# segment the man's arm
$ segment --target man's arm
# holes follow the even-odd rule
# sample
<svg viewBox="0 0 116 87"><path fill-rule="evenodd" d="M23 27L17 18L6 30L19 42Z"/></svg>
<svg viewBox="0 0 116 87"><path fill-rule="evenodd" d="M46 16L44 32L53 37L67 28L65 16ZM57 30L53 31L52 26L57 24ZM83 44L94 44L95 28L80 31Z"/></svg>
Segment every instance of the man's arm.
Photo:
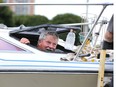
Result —
<svg viewBox="0 0 116 87"><path fill-rule="evenodd" d="M107 30L104 37L104 40L108 42L113 42L113 22L114 24L113 20L113 16L112 16L109 23Z"/></svg>
<svg viewBox="0 0 116 87"><path fill-rule="evenodd" d="M106 32L104 37L103 44L102 48L105 49L113 49L113 15L112 18L111 18Z"/></svg>

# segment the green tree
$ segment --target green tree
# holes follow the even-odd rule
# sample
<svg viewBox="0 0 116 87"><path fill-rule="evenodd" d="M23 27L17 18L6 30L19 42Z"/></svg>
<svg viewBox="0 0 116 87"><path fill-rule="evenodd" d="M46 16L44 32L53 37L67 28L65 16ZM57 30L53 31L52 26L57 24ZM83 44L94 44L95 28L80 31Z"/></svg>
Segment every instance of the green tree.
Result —
<svg viewBox="0 0 116 87"><path fill-rule="evenodd" d="M14 19L13 17L14 21L14 25L16 26L20 26L21 24L25 25L25 23L26 23L28 18L26 17L28 16L22 15L14 15Z"/></svg>
<svg viewBox="0 0 116 87"><path fill-rule="evenodd" d="M26 26L34 26L42 24L48 23L49 20L47 20L49 19L44 16L38 15L29 16L31 15L15 15L14 18L15 26L18 26L22 24Z"/></svg>
<svg viewBox="0 0 116 87"><path fill-rule="evenodd" d="M73 23L80 23L81 21L81 17L70 13L67 13L63 14L59 14L54 17L53 18L50 22L50 23L59 24Z"/></svg>
<svg viewBox="0 0 116 87"><path fill-rule="evenodd" d="M2 23L8 26L13 26L13 22L14 24L13 19L13 12L8 8L10 7L4 6L0 6L0 23Z"/></svg>
<svg viewBox="0 0 116 87"><path fill-rule="evenodd" d="M3 3L3 0L0 0L0 3Z"/></svg>
<svg viewBox="0 0 116 87"><path fill-rule="evenodd" d="M34 16L30 16L28 19L27 24L30 25L35 26L33 25L38 25L45 24L49 22L48 18L44 17L46 16L38 15L32 15Z"/></svg>

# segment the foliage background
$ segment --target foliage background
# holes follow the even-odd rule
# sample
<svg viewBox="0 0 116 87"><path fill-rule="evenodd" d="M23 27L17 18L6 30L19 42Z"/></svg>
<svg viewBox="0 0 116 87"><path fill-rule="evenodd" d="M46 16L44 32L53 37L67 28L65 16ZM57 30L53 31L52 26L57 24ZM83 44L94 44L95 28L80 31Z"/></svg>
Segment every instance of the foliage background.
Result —
<svg viewBox="0 0 116 87"><path fill-rule="evenodd" d="M60 14L57 15L50 20L46 17L41 15L16 15L8 8L10 7L4 6L0 6L0 23L4 24L9 27L15 27L19 26L23 24L25 26L35 26L43 24L62 24L77 23L81 23L82 18L80 16L73 14L70 13ZM75 32L76 36L75 45L76 45L80 44L79 37L79 33L80 31L78 30L76 31ZM59 35L61 39L62 38L64 40L65 40L68 33L69 32L64 32L66 33L63 33ZM1 3L3 1L1 0L0 0Z"/></svg>

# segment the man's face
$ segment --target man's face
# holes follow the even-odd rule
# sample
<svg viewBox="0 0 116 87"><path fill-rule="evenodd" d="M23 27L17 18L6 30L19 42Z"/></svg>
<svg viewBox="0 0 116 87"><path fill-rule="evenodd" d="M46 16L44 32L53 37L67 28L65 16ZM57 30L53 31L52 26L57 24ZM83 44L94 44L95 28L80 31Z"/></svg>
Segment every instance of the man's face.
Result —
<svg viewBox="0 0 116 87"><path fill-rule="evenodd" d="M56 48L58 41L58 39L57 38L52 36L53 35L47 35L46 38L40 41L39 42L38 47L40 50L47 51L47 50L50 51L54 51Z"/></svg>

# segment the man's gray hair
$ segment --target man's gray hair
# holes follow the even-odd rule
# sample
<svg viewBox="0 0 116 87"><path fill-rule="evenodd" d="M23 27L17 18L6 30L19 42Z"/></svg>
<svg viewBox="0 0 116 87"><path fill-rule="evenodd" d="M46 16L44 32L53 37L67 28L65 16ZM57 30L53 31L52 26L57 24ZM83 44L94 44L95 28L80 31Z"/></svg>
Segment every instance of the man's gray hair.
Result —
<svg viewBox="0 0 116 87"><path fill-rule="evenodd" d="M57 33L52 31L44 31L46 32L42 32L39 37L39 40L38 41L45 39L47 35L50 35L58 39L59 37Z"/></svg>

